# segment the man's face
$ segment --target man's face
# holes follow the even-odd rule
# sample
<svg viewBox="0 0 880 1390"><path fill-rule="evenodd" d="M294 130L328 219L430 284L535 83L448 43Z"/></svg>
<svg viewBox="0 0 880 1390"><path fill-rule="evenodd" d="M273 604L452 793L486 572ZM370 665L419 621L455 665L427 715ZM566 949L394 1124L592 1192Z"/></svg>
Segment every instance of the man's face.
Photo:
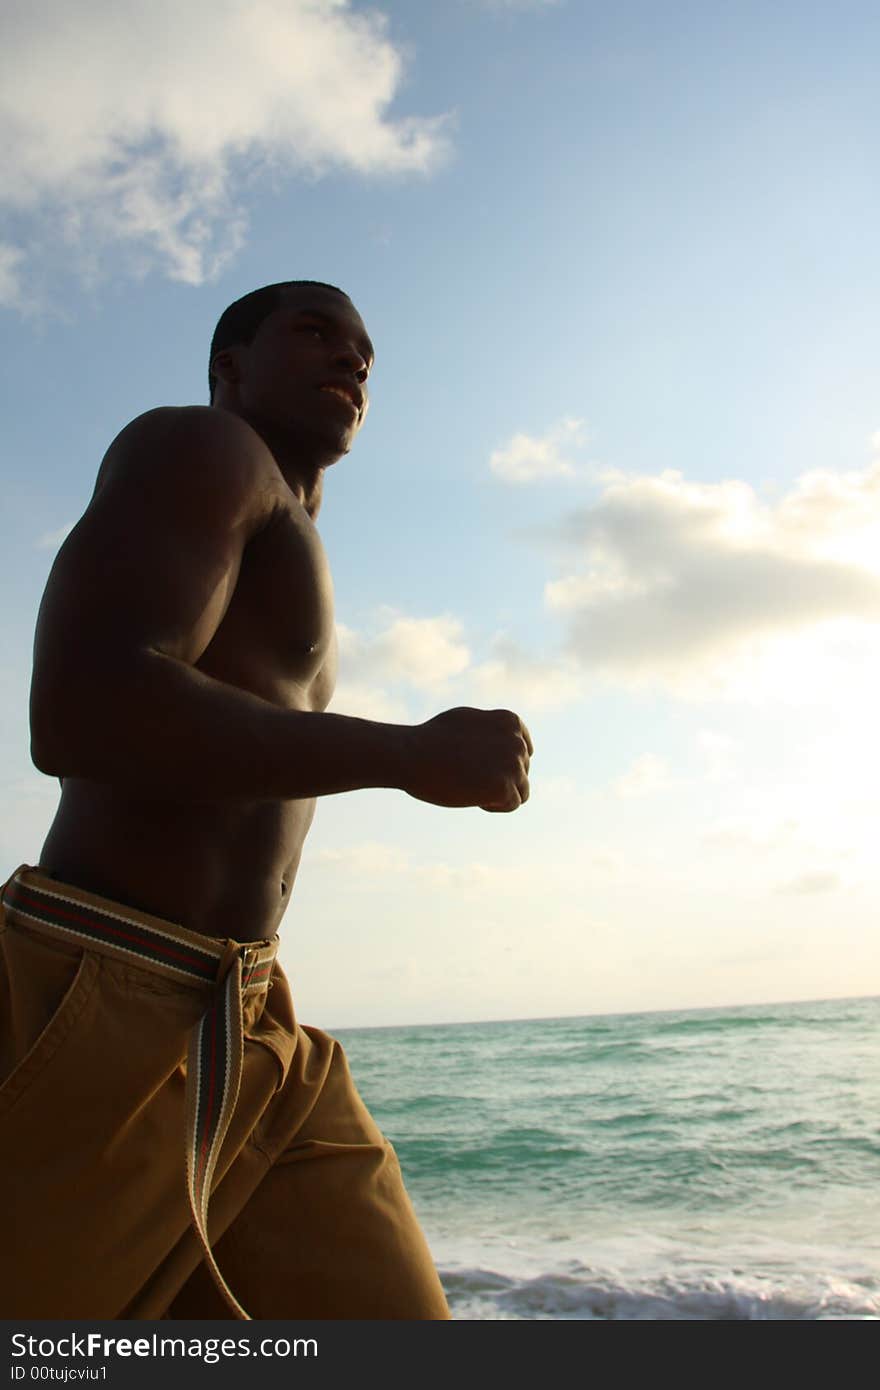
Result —
<svg viewBox="0 0 880 1390"><path fill-rule="evenodd" d="M329 461L348 452L364 420L368 405L366 382L373 362L373 348L360 315L346 296L318 286L301 286L285 290L282 305L265 318L251 344L235 349L239 368L238 394L244 413L257 421L292 434Z"/></svg>

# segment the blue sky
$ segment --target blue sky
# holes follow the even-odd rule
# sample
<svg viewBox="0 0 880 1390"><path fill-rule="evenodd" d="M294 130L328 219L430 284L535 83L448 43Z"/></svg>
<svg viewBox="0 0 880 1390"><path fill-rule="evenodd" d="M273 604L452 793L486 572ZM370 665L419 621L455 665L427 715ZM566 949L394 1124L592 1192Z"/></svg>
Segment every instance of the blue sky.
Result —
<svg viewBox="0 0 880 1390"><path fill-rule="evenodd" d="M242 292L286 277L326 279L352 294L378 347L370 420L354 451L328 477L320 527L334 572L343 661L333 710L410 723L459 703L516 708L534 734L533 798L513 817L442 811L384 791L326 799L320 806L282 937L302 1016L330 1026L614 1011L879 992L876 695L880 664L880 405L877 388L878 194L876 75L880 12L866 4L507 3L472 0L367 7L338 0L192 0L188 3L51 3L1 19L0 333L4 334L2 772L0 851L9 868L36 860L57 796L27 760L26 696L36 606L60 539L86 505L104 449L128 419L157 405L206 401L206 348L219 312Z"/></svg>

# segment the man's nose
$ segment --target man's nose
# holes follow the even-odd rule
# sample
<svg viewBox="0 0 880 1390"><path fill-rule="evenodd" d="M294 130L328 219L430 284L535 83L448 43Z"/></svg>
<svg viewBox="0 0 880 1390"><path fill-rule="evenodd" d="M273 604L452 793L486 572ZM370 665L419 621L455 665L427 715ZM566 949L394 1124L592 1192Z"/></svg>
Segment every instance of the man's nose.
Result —
<svg viewBox="0 0 880 1390"><path fill-rule="evenodd" d="M369 370L367 362L357 347L353 344L341 344L335 351L333 355L334 365L354 371L361 383L366 380Z"/></svg>

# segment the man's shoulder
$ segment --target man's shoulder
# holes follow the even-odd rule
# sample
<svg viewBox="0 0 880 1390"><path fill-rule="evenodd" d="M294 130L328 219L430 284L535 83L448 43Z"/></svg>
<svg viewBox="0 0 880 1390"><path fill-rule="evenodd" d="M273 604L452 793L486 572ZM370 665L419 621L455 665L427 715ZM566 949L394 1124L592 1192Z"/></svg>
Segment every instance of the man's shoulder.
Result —
<svg viewBox="0 0 880 1390"><path fill-rule="evenodd" d="M96 479L95 496L107 485L131 482L139 486L149 482L176 492L201 487L209 480L213 489L231 490L243 497L250 493L262 493L283 481L274 458L263 440L245 420L231 412L210 405L158 406L134 418L120 431L107 450Z"/></svg>
<svg viewBox="0 0 880 1390"><path fill-rule="evenodd" d="M129 452L134 453L144 448L154 449L158 444L165 448L195 448L204 445L221 450L222 454L241 455L272 461L272 455L258 433L240 416L218 407L201 405L157 406L136 417L123 428L111 444L108 454Z"/></svg>

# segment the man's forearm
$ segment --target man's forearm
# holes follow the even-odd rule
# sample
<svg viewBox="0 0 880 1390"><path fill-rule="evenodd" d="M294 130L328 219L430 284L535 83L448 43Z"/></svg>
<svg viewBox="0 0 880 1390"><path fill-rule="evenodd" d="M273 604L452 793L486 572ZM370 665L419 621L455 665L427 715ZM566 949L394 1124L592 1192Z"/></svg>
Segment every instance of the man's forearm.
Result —
<svg viewBox="0 0 880 1390"><path fill-rule="evenodd" d="M170 799L217 800L301 799L370 787L403 787L410 728L333 714L290 710L211 677L171 657L152 652L104 671L89 665L87 681L82 674L53 693L36 684L32 693L32 756L38 768L49 775L81 778Z"/></svg>

